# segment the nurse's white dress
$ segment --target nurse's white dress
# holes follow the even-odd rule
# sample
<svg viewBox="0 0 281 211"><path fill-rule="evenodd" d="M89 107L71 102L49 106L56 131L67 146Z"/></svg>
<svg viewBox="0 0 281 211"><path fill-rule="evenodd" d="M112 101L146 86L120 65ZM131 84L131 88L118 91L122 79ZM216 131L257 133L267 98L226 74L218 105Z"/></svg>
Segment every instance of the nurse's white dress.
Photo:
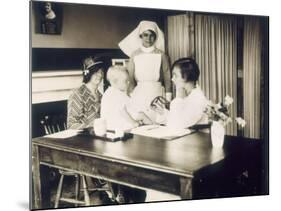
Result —
<svg viewBox="0 0 281 211"><path fill-rule="evenodd" d="M144 52L144 49L140 49L134 53L131 59L130 64L128 68L130 76L134 81L131 83L136 83L136 85L131 93L131 102L133 107L136 112L143 112L147 114L152 120L155 120L155 112L150 109L150 105L153 99L158 96L165 96L165 90L162 84L166 85L165 86L169 91L171 87L170 76L170 71L168 61L166 56L163 52L158 49L151 48L153 49L149 52Z"/></svg>
<svg viewBox="0 0 281 211"><path fill-rule="evenodd" d="M131 95L131 99L134 104L134 106L137 111L147 111L153 99L158 96L163 96L163 88L159 80L160 76L161 58L161 54L145 53L147 54L141 54L134 57L135 71L135 79L138 85L134 89Z"/></svg>

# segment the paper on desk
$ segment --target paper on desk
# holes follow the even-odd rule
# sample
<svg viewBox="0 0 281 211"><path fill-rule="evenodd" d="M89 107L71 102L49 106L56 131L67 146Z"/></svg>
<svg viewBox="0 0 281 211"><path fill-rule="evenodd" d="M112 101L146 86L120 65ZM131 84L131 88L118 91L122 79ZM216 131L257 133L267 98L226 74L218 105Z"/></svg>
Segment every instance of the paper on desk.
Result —
<svg viewBox="0 0 281 211"><path fill-rule="evenodd" d="M82 130L73 129L69 129L67 130L61 131L53 134L47 135L44 137L52 138L63 139L75 136L79 133L77 132L81 132Z"/></svg>
<svg viewBox="0 0 281 211"><path fill-rule="evenodd" d="M165 140L174 139L191 133L191 130L187 129L178 129L170 128L166 126L152 125L145 125L147 126L143 126L132 129L131 132L133 134L151 137L159 139L167 139Z"/></svg>

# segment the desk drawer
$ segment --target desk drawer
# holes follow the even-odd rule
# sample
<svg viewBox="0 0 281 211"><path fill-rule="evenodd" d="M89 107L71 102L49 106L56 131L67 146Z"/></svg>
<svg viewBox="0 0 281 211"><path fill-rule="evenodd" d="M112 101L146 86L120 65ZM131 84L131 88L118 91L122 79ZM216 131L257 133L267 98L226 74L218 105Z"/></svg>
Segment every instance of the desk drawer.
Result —
<svg viewBox="0 0 281 211"><path fill-rule="evenodd" d="M94 177L103 178L107 180L121 184L127 185L140 188L148 188L166 192L174 194L180 194L180 183L179 176L167 173L140 167L132 165L125 164L117 161L91 157L89 156L78 154L73 153L50 148L40 147L39 149L39 153L41 164L53 166L54 167L67 169L76 171L80 173L88 175Z"/></svg>

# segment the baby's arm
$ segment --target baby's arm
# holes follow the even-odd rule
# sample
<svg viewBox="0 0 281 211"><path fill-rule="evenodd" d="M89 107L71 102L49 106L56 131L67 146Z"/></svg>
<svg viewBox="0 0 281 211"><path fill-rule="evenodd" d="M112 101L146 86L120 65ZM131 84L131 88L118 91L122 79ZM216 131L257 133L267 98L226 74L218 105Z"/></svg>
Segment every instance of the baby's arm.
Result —
<svg viewBox="0 0 281 211"><path fill-rule="evenodd" d="M124 119L134 127L138 127L139 125L139 123L132 118L132 117L129 113L125 105L124 109L121 110L121 114Z"/></svg>

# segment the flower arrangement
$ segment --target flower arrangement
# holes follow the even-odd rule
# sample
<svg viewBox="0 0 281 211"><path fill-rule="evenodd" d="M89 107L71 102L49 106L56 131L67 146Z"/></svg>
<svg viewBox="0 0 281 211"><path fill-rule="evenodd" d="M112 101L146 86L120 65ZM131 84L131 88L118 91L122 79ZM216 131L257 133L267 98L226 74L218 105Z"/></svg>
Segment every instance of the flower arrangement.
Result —
<svg viewBox="0 0 281 211"><path fill-rule="evenodd" d="M224 101L216 104L210 101L206 108L205 112L208 116L209 120L213 121L217 121L221 123L222 123L223 126L225 126L233 121L232 120L228 111L229 106L233 103L233 98L227 95L224 99ZM236 117L235 120L239 126L243 127L241 128L245 127L246 123L246 121L240 117Z"/></svg>

